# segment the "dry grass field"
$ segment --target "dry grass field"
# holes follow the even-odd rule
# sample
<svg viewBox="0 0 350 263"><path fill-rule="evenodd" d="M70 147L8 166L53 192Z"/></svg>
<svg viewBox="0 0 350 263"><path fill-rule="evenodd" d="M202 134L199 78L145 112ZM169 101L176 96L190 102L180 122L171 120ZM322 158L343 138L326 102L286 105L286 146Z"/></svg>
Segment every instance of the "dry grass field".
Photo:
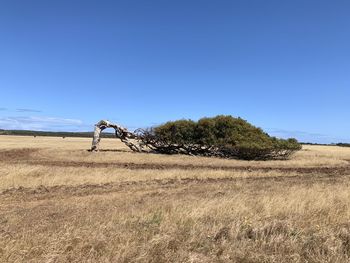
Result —
<svg viewBox="0 0 350 263"><path fill-rule="evenodd" d="M0 262L350 262L350 148L306 146L288 161L241 161L199 157L133 153L115 139L103 139L100 153L87 152L92 139L80 138L69 138L0 136Z"/></svg>

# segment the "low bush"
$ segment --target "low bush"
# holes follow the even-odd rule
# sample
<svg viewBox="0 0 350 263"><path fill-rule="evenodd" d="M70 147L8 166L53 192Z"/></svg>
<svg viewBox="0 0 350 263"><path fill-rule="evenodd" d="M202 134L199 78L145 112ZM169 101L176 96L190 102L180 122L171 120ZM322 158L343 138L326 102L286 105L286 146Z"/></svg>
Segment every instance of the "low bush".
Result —
<svg viewBox="0 0 350 263"><path fill-rule="evenodd" d="M270 136L261 129L254 126L241 118L235 118L231 116L220 115L212 118L203 118L196 122L191 120L183 120L171 121L153 128L147 130L143 130L141 135L142 143L158 152L171 154L178 153L183 153L192 155L213 156L251 160L285 159L295 152L301 149L301 146L296 139L280 139Z"/></svg>

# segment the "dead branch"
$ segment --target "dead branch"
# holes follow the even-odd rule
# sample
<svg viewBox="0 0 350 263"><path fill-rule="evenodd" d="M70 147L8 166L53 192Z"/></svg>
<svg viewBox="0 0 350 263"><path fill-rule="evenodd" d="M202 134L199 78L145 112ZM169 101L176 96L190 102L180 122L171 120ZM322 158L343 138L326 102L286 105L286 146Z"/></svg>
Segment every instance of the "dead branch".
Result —
<svg viewBox="0 0 350 263"><path fill-rule="evenodd" d="M100 120L95 126L94 134L92 144L91 151L98 151L99 149L99 145L101 138L101 133L104 129L108 128L112 128L115 130L115 134L116 138L118 138L130 148L131 150L139 152L142 151L142 147L130 141L130 139L135 139L138 137L134 135L136 134L130 132L125 128L117 124L112 123L107 120Z"/></svg>

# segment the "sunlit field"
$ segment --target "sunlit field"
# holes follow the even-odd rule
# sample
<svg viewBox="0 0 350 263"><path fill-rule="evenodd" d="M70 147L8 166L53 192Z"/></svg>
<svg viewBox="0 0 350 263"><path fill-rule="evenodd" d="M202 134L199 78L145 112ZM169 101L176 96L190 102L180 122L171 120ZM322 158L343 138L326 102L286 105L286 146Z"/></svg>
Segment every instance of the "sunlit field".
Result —
<svg viewBox="0 0 350 263"><path fill-rule="evenodd" d="M0 262L350 262L350 148L330 146L306 146L289 160L279 161L245 161L177 155L163 155L132 152L116 139L102 139L100 153L88 152L92 139L78 138L0 136Z"/></svg>

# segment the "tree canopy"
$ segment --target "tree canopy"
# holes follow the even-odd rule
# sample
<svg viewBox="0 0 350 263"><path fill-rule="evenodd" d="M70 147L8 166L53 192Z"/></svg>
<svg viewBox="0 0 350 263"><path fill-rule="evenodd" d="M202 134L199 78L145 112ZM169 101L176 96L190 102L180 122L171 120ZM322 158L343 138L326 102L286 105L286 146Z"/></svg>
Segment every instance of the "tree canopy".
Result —
<svg viewBox="0 0 350 263"><path fill-rule="evenodd" d="M241 118L236 118L229 115L220 115L212 118L203 118L197 121L189 120L179 120L166 122L166 123L143 131L140 135L144 144L159 152L171 154L176 153L182 153L194 155L213 156L251 160L260 160L288 158L292 154L302 148L296 139L281 139L270 136L260 128L254 126Z"/></svg>

